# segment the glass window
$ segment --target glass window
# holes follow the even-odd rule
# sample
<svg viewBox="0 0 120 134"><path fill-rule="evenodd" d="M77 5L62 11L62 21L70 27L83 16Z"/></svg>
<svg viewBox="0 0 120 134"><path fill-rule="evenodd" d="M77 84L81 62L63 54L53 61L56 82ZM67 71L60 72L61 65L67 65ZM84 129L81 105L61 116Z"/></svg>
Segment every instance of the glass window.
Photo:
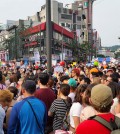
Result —
<svg viewBox="0 0 120 134"><path fill-rule="evenodd" d="M81 21L81 16L77 16L77 21Z"/></svg>
<svg viewBox="0 0 120 134"><path fill-rule="evenodd" d="M72 20L72 15L61 14L61 18L63 19L67 19Z"/></svg>

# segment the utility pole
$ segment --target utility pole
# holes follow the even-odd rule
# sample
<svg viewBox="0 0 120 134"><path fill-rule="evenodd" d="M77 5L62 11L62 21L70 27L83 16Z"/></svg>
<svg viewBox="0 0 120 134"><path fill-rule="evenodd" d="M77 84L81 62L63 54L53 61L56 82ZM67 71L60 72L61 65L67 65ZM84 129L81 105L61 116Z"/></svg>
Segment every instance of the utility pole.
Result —
<svg viewBox="0 0 120 134"><path fill-rule="evenodd" d="M47 57L47 72L51 72L52 70L52 48L51 50L52 46L52 29L51 14L51 0L46 0L46 43Z"/></svg>

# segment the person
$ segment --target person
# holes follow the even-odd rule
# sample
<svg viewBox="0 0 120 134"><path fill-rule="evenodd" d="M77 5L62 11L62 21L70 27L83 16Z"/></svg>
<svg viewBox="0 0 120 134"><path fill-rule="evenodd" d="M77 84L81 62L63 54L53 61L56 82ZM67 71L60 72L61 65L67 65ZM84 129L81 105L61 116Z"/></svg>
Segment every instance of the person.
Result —
<svg viewBox="0 0 120 134"><path fill-rule="evenodd" d="M114 115L110 113L110 109L112 104L113 98L111 89L107 86L102 84L99 84L97 85L92 88L90 100L91 104L96 111L96 115L100 117L109 122L111 121L109 120L114 120ZM76 134L84 133L85 134L110 134L111 132L110 130L103 125L97 121L93 119L91 119L95 117L90 117L92 118L85 121L80 124L79 125L76 131Z"/></svg>
<svg viewBox="0 0 120 134"><path fill-rule="evenodd" d="M38 84L39 84L40 89L37 90L35 94L35 97L41 100L45 103L47 109L47 113L52 103L56 98L56 96L53 91L49 88L48 89L48 84L47 86L49 79L49 75L46 73L40 73L39 76ZM54 120L50 117L48 117L47 122L46 129L45 133L49 133L51 130L52 132L51 127L51 126L53 122L52 121Z"/></svg>
<svg viewBox="0 0 120 134"><path fill-rule="evenodd" d="M58 92L58 96L60 96L56 99L55 99L50 108L48 114L49 116L53 116L54 117L53 124L53 131L57 130L62 129L63 119L64 118L66 113L68 109L70 109L71 104L71 100L72 99L68 98L68 95L70 91L70 86L67 84L62 84L61 83L60 88Z"/></svg>
<svg viewBox="0 0 120 134"><path fill-rule="evenodd" d="M46 108L44 103L36 98L34 96L36 90L36 86L35 82L31 80L26 80L22 85L22 92L24 96L24 99L21 101L15 104L12 109L9 121L8 128L8 134L40 134L44 134L44 132L46 121Z"/></svg>
<svg viewBox="0 0 120 134"><path fill-rule="evenodd" d="M10 115L12 108L16 102L16 100L18 93L18 89L17 88L13 86L12 88L12 86L7 89L13 94L13 98L11 103L9 107L7 108L6 112L6 116L4 122L4 127L6 130L7 132L8 123Z"/></svg>
<svg viewBox="0 0 120 134"><path fill-rule="evenodd" d="M6 89L6 86L4 85L2 81L3 79L2 72L0 72L0 90Z"/></svg>
<svg viewBox="0 0 120 134"><path fill-rule="evenodd" d="M70 87L70 94L68 95L71 99L73 103L74 101L75 95L76 93L77 83L75 79L74 78L70 78L68 81L68 83Z"/></svg>
<svg viewBox="0 0 120 134"><path fill-rule="evenodd" d="M5 108L6 106L9 107L12 101L13 95L9 90L0 90L0 134L4 134L3 129L3 123L5 116Z"/></svg>
<svg viewBox="0 0 120 134"><path fill-rule="evenodd" d="M86 90L87 86L86 84L82 84L84 85L79 85L77 89L76 90L75 100L74 101L70 109L70 132L71 130L74 134L76 130L76 129L80 122L80 116L82 108L82 95L85 90Z"/></svg>
<svg viewBox="0 0 120 134"><path fill-rule="evenodd" d="M83 104L84 106L81 112L80 117L80 123L84 121L85 120L86 120L90 117L95 115L95 113L96 115L95 110L91 105L89 101L91 95L91 91L94 86L98 84L93 83L89 85L88 85L83 95L83 99L81 100L83 100Z"/></svg>

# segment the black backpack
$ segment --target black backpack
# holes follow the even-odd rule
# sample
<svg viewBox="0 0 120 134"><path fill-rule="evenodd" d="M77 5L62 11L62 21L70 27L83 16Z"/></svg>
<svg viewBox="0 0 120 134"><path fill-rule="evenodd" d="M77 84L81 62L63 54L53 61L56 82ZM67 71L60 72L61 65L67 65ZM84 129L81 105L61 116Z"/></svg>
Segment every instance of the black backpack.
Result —
<svg viewBox="0 0 120 134"><path fill-rule="evenodd" d="M88 119L92 120L90 119L95 120L104 126L112 132L109 134L120 134L120 118L115 116L114 121L111 117L110 122L106 121L106 120L99 116L95 116L91 117Z"/></svg>

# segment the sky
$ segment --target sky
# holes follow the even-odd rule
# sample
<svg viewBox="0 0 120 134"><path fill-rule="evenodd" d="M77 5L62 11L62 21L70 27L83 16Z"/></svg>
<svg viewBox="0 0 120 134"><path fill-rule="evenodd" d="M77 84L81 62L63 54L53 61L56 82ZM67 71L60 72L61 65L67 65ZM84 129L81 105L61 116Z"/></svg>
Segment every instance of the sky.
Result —
<svg viewBox="0 0 120 134"><path fill-rule="evenodd" d="M120 0L97 0L94 2L93 9L93 28L97 30L101 38L102 44L102 46L109 46L116 45L120 45L120 40L117 38L120 37L120 14L119 16L120 10ZM45 0L0 0L0 23L6 23L6 20L12 20L25 19L28 17L26 16L31 16L33 15L41 9L41 5L45 4ZM62 2L65 4L71 3L75 1L73 0L59 0L57 1Z"/></svg>

